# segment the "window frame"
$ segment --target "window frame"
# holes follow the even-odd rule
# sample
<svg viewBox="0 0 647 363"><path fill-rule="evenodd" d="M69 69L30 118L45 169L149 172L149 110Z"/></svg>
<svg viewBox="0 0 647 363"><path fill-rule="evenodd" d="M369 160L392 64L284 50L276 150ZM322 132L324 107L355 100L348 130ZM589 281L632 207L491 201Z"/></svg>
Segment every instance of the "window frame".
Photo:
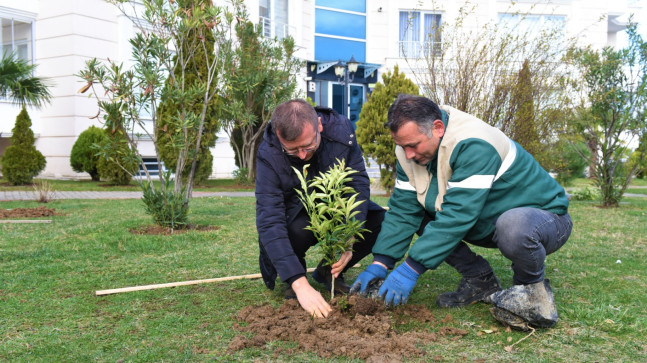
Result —
<svg viewBox="0 0 647 363"><path fill-rule="evenodd" d="M398 13L399 17L398 28L398 58L413 58L426 57L431 55L438 56L442 51L443 44L442 41L442 24L444 13L439 11L423 10L400 9ZM415 34L412 38L418 38L413 40L407 40L409 31L409 27L412 23L414 18L412 14L418 14L418 28ZM426 31L427 27L426 17L432 17L432 30L434 27L438 30L432 33ZM407 28L403 34L403 13L407 13ZM434 40L430 40L433 36Z"/></svg>
<svg viewBox="0 0 647 363"><path fill-rule="evenodd" d="M3 39L0 39L0 45L4 52L4 49L10 47L11 51L16 53L19 56L21 52L17 52L18 48L26 45L27 49L27 57L19 57L26 60L31 64L33 64L35 60L34 51L34 32L35 14L33 17L22 14L0 11L0 25L3 20L8 20L10 23L9 27L10 35L10 41L5 42ZM16 39L16 22L27 25L29 29L29 39Z"/></svg>

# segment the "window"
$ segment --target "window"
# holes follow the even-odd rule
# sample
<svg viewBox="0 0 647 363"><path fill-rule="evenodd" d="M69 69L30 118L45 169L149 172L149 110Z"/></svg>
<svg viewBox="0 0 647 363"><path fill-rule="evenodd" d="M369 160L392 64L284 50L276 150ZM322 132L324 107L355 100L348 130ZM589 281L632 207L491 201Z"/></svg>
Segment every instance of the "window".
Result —
<svg viewBox="0 0 647 363"><path fill-rule="evenodd" d="M566 40L565 29L566 20L565 16L553 15L529 14L513 14L499 13L499 27L515 37L519 37L523 39L525 44L525 52L532 52L532 49L542 43L542 41L549 33L551 41L551 46L560 49Z"/></svg>
<svg viewBox="0 0 647 363"><path fill-rule="evenodd" d="M353 57L359 62L365 62L366 47L366 43L358 41L352 40L333 38L322 36L315 36L315 59L322 61L336 61L340 60L345 61Z"/></svg>
<svg viewBox="0 0 647 363"><path fill-rule="evenodd" d="M348 38L353 38L366 39L366 17L362 15L347 13L324 9L315 9L315 33Z"/></svg>
<svg viewBox="0 0 647 363"><path fill-rule="evenodd" d="M276 37L281 40L291 34L291 30L288 24L288 0L259 0L259 23L262 28L262 33L264 37L271 38Z"/></svg>
<svg viewBox="0 0 647 363"><path fill-rule="evenodd" d="M315 4L318 7L324 7L361 13L366 13L366 2L363 0L357 1L359 0L316 0Z"/></svg>
<svg viewBox="0 0 647 363"><path fill-rule="evenodd" d="M419 11L400 11L399 44L398 43L399 53L399 57L416 58L426 56L439 54L442 48L440 25L441 27L441 14L421 12Z"/></svg>
<svg viewBox="0 0 647 363"><path fill-rule="evenodd" d="M15 52L19 58L32 62L32 23L30 22L20 21L12 18L0 17L0 35L2 42L2 54L9 52Z"/></svg>
<svg viewBox="0 0 647 363"><path fill-rule="evenodd" d="M535 37L535 39L540 36L542 31L556 31L560 33L563 38L565 35L565 27L566 21L565 16L555 15L525 14L511 14L501 13L499 16L499 25L506 29L512 34L527 37Z"/></svg>
<svg viewBox="0 0 647 363"><path fill-rule="evenodd" d="M18 59L24 60L30 63L33 63L32 43L32 21L18 20L9 15L2 14L0 17L0 38L1 42L0 57L3 57L7 53L15 53ZM3 96L0 96L0 101L4 102L7 99Z"/></svg>
<svg viewBox="0 0 647 363"><path fill-rule="evenodd" d="M365 62L366 54L366 0L316 0L315 7L315 60L320 61L330 61L347 60L353 57L359 62Z"/></svg>

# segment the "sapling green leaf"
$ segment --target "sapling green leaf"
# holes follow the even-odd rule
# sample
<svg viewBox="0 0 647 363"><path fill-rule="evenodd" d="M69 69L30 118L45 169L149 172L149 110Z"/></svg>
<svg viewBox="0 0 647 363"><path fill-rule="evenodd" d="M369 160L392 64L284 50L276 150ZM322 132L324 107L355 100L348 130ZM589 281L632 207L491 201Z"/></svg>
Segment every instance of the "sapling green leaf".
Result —
<svg viewBox="0 0 647 363"><path fill-rule="evenodd" d="M300 182L300 188L294 189L303 204L311 222L307 228L313 232L324 255L323 259L326 266L334 264L344 252L352 250L352 245L359 239L363 239L363 233L369 230L363 228L364 221L358 221L355 217L359 212L356 208L366 201L357 201L358 193L351 187L346 184L353 180L351 175L358 172L346 166L344 160L337 160L336 164L327 171L307 180L307 169L310 165L305 165L302 172L293 167ZM331 301L334 296L334 278L331 278Z"/></svg>

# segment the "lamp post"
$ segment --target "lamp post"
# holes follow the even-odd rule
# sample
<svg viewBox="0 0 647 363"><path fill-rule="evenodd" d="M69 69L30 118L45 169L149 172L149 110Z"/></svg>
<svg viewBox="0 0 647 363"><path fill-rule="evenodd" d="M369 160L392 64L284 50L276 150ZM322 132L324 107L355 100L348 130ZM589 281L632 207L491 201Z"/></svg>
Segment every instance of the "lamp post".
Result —
<svg viewBox="0 0 647 363"><path fill-rule="evenodd" d="M343 77L344 82L343 101L343 114L348 117L350 103L349 90L349 83L353 81L356 72L358 68L359 64L352 55L350 59L345 65L340 59L334 66L334 71L340 83Z"/></svg>

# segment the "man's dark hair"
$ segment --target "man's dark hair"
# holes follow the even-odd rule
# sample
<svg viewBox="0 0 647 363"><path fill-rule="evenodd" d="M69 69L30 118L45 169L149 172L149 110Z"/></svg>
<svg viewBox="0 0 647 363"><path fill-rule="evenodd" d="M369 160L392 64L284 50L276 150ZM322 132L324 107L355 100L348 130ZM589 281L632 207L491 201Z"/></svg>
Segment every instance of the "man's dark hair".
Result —
<svg viewBox="0 0 647 363"><path fill-rule="evenodd" d="M274 131L280 135L285 141L292 141L298 138L303 131L305 125L310 122L315 130L317 130L318 124L318 115L313 107L307 101L300 99L294 99L282 103L275 108L270 121Z"/></svg>
<svg viewBox="0 0 647 363"><path fill-rule="evenodd" d="M411 121L416 123L420 132L425 134L430 138L433 127L433 122L442 118L440 107L428 98L405 94L400 94L391 106L388 112L388 120L387 125L394 134L406 123Z"/></svg>

